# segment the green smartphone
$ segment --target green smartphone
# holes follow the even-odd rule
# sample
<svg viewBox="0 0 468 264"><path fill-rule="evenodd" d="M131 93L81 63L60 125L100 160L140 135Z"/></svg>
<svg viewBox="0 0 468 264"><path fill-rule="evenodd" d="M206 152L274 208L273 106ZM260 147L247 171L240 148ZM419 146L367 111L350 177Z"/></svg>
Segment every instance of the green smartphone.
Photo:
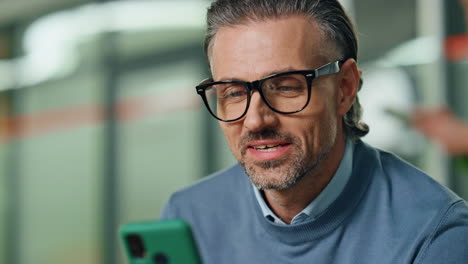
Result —
<svg viewBox="0 0 468 264"><path fill-rule="evenodd" d="M189 224L181 220L163 220L153 222L130 223L122 226L119 233L128 259L130 264L202 264Z"/></svg>

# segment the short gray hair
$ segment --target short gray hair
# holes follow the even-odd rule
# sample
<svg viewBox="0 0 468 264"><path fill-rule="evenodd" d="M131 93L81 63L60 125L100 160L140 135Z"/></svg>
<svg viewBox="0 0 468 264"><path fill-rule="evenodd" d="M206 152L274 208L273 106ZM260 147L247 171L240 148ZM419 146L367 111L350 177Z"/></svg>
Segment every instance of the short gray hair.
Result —
<svg viewBox="0 0 468 264"><path fill-rule="evenodd" d="M358 44L354 26L343 8L337 0L216 0L210 6L207 13L207 32L205 38L205 51L208 56L214 37L219 29L224 26L229 26L242 24L251 21L259 21L269 19L279 18L294 15L302 15L306 17L314 19L327 38L334 42L344 59L352 58L357 61ZM365 135L369 132L369 127L361 121L362 109L357 96L356 100L344 117L344 122L345 132L351 139L357 139ZM362 85L362 78L359 85L359 90Z"/></svg>

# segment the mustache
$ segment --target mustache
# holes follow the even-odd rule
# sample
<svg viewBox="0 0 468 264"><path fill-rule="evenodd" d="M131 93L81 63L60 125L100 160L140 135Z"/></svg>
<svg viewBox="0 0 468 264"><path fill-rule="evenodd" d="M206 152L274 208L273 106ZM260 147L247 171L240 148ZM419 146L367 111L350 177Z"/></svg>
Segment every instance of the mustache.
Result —
<svg viewBox="0 0 468 264"><path fill-rule="evenodd" d="M275 140L279 140L294 143L298 140L292 135L288 133L282 133L274 129L265 129L258 131L254 132L250 131L241 137L240 144L241 151L245 151L247 143L251 141L260 140L268 140L266 139Z"/></svg>

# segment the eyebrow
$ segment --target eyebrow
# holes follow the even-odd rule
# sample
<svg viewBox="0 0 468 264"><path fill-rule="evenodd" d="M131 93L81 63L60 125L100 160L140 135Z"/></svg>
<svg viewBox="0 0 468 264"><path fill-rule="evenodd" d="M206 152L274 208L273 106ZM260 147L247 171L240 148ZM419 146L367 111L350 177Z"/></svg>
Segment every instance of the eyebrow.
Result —
<svg viewBox="0 0 468 264"><path fill-rule="evenodd" d="M283 68L276 70L264 73L260 79L266 78L266 77L277 74L287 72L296 71L300 71L304 69L298 69L290 67L285 67L287 68ZM241 81L245 82L245 80L239 78L233 77L231 78L221 78L218 80L214 80L216 79L212 78L215 82L222 81Z"/></svg>

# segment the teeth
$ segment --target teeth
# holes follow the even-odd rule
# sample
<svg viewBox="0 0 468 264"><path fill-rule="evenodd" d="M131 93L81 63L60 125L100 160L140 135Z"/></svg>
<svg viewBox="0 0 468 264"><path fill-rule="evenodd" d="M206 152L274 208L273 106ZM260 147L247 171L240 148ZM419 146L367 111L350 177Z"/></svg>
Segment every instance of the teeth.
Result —
<svg viewBox="0 0 468 264"><path fill-rule="evenodd" d="M254 149L265 152L275 151L279 149L280 147L280 145L273 144L270 144L266 145L259 145L254 147Z"/></svg>
<svg viewBox="0 0 468 264"><path fill-rule="evenodd" d="M258 149L256 150L263 152L272 152L277 150L281 147L279 146L271 148Z"/></svg>

